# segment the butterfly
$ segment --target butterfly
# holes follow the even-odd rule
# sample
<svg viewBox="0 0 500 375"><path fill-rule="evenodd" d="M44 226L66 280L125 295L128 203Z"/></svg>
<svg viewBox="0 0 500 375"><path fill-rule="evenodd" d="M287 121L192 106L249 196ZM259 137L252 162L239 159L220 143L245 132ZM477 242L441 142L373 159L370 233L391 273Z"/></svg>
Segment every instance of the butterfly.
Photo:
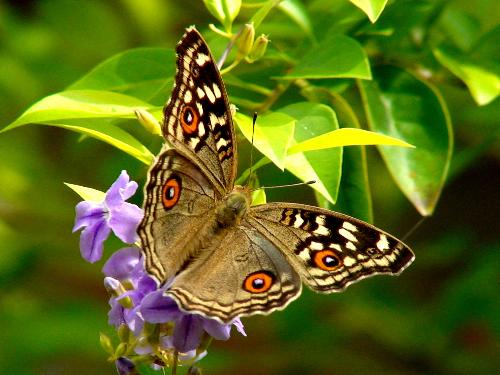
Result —
<svg viewBox="0 0 500 375"><path fill-rule="evenodd" d="M301 294L302 284L317 292L328 293L341 291L354 282L376 274L399 274L413 261L414 255L410 248L396 238L369 224L343 214L312 206L293 203L271 203L251 206L251 188L235 185L237 169L237 147L233 122L226 91L221 76L206 42L194 27L189 27L177 46L177 70L172 94L164 109L162 132L166 142L149 171L144 193L144 217L138 229L146 270L162 284L172 283L164 294L174 299L182 310L229 323L237 317L267 313L284 308Z"/></svg>

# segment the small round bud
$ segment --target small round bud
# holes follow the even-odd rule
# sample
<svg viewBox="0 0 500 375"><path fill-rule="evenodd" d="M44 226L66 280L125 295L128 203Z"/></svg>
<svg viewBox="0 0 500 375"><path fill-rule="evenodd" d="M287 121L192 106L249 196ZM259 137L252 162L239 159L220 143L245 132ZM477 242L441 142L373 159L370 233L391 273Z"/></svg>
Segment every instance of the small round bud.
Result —
<svg viewBox="0 0 500 375"><path fill-rule="evenodd" d="M100 335L100 344L101 346L107 354L112 355L114 354L114 349L111 342L110 338L105 334L101 332Z"/></svg>
<svg viewBox="0 0 500 375"><path fill-rule="evenodd" d="M140 124L147 130L151 133L153 134L160 135L161 137L162 133L160 124L153 115L149 112L145 110L141 109L138 109L134 111L134 112Z"/></svg>
<svg viewBox="0 0 500 375"><path fill-rule="evenodd" d="M258 60L265 54L269 40L267 36L263 34L256 39L251 51L250 52L247 57L247 62L252 63Z"/></svg>
<svg viewBox="0 0 500 375"><path fill-rule="evenodd" d="M244 57L248 55L252 49L254 42L255 34L255 30L252 22L248 24L245 24L243 28L237 37L235 43L238 49L238 53L239 57Z"/></svg>

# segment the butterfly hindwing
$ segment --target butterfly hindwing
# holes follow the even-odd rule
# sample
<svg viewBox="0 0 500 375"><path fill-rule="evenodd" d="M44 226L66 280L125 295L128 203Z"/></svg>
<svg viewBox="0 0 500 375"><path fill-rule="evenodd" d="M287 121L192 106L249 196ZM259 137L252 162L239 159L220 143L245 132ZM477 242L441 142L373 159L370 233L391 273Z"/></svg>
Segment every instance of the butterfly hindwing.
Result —
<svg viewBox="0 0 500 375"><path fill-rule="evenodd" d="M288 259L299 273L307 286L316 291L325 293L341 291L351 283L375 274L390 274L397 275L413 261L415 255L406 245L392 236L369 224L343 214L311 206L289 203L272 203L264 205L252 207L248 219L251 224L265 235L287 254Z"/></svg>
<svg viewBox="0 0 500 375"><path fill-rule="evenodd" d="M164 109L164 121L162 127L164 137L177 149L186 156L192 158L194 163L207 175L213 184L222 192L233 189L236 170L236 144L232 119L225 87L212 55L206 43L196 29L191 26L186 32L177 46L177 71L172 95Z"/></svg>
<svg viewBox="0 0 500 375"><path fill-rule="evenodd" d="M195 261L176 277L166 294L172 296L183 310L200 313L215 318L225 323L230 323L235 317L257 314L267 314L275 310L284 308L301 294L301 278L287 260L285 256L272 242L267 239L254 228L242 226L229 230L223 237L214 236L208 248L198 255Z"/></svg>

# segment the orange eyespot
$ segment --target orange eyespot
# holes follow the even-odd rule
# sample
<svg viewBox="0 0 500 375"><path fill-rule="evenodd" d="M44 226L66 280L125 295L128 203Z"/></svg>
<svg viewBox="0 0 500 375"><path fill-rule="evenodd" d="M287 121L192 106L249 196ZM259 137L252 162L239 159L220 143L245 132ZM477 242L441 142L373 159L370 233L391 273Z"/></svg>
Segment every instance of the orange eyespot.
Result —
<svg viewBox="0 0 500 375"><path fill-rule="evenodd" d="M318 251L314 253L313 257L313 261L316 266L323 270L328 271L333 271L337 269L342 265L342 261L339 255L332 250L326 249L327 250Z"/></svg>
<svg viewBox="0 0 500 375"><path fill-rule="evenodd" d="M199 123L199 118L197 113L190 105L186 105L182 108L180 119L182 128L185 134L192 134L197 131Z"/></svg>
<svg viewBox="0 0 500 375"><path fill-rule="evenodd" d="M162 190L162 202L165 209L170 209L174 207L177 203L180 197L181 187L181 181L179 177L175 176L171 176L164 184Z"/></svg>
<svg viewBox="0 0 500 375"><path fill-rule="evenodd" d="M248 275L245 279L243 283L243 288L247 291L251 293L260 293L268 291L273 283L275 279L274 275L268 271L258 271Z"/></svg>

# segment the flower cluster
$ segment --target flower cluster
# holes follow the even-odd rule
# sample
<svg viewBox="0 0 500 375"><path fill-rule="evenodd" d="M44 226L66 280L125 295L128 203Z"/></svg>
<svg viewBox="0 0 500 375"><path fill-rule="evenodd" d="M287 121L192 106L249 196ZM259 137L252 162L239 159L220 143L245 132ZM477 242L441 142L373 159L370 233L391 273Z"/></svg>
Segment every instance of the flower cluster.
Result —
<svg viewBox="0 0 500 375"><path fill-rule="evenodd" d="M109 323L117 328L120 343L114 348L109 337L101 334L101 344L115 362L119 374L132 374L135 370L135 363L146 363L156 367L173 366L177 363L190 364L202 358L211 339L225 340L229 338L232 324L242 335L246 335L241 321L237 319L230 324L223 324L200 315L187 313L180 310L175 301L163 293L169 288L173 280L161 286L146 272L140 250L136 247L126 247L112 254L103 267L104 284L110 295ZM137 191L137 184L130 180L126 172L122 171L119 177L106 193L104 200L99 202L82 201L76 207L76 221L73 231L83 229L80 239L81 256L89 262L96 262L103 256L103 244L112 231L116 236L126 243L132 244L137 241L136 229L143 217L142 209L126 201Z"/></svg>

